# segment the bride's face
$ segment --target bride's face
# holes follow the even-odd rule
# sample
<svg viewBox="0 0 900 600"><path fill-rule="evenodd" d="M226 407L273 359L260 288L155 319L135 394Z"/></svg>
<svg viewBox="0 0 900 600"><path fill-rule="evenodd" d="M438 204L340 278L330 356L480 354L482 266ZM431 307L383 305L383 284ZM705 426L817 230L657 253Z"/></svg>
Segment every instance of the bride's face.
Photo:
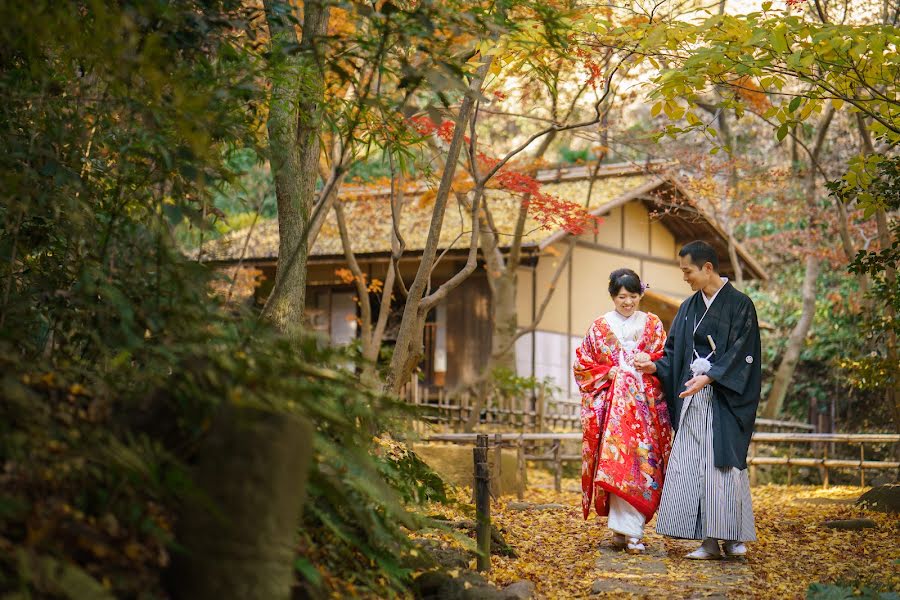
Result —
<svg viewBox="0 0 900 600"><path fill-rule="evenodd" d="M629 292L626 288L622 287L616 296L613 296L613 301L615 306L615 310L620 314L626 317L630 317L637 309L641 298L640 294Z"/></svg>

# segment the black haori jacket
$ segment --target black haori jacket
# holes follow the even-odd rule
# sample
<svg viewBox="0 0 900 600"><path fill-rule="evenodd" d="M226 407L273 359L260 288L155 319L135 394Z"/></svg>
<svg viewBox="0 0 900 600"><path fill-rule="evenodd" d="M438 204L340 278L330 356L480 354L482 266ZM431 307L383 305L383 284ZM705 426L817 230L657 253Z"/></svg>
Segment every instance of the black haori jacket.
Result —
<svg viewBox="0 0 900 600"><path fill-rule="evenodd" d="M717 349L709 358L712 366L707 375L713 379L713 441L715 466L745 468L748 448L754 427L761 386L761 343L755 306L750 298L726 282L707 311L700 290L682 303L672 324L664 349L664 356L656 362L657 374L662 383L673 426L677 432L684 399L677 397L685 388L685 382L691 378L690 365L694 357L693 349L703 358L713 351L706 336L711 336Z"/></svg>

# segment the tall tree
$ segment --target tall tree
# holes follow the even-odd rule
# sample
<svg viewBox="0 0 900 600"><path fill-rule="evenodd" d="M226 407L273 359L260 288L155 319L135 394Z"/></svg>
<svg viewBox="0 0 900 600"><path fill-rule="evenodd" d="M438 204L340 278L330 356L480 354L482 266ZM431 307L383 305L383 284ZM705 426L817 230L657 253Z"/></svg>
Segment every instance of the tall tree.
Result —
<svg viewBox="0 0 900 600"><path fill-rule="evenodd" d="M303 505L307 470L312 456L312 429L306 419L268 409L232 403L216 418L193 471L199 484L215 504L214 512L192 503L185 510L182 536L188 553L177 567L189 575L179 590L179 598L244 598L251 595L288 599L293 580L293 550ZM264 6L269 32L269 61L268 150L275 183L279 228L279 262L274 287L261 316L282 333L294 339L300 336L305 303L309 229L318 173L324 82L319 45L327 31L329 6L317 0L304 2L302 21L292 4L275 0L266 0ZM233 449L223 460L223 448ZM245 559L248 551L257 561Z"/></svg>
<svg viewBox="0 0 900 600"><path fill-rule="evenodd" d="M767 398L763 413L766 418L775 418L780 415L791 382L815 314L817 295L817 280L821 264L815 248L807 248L806 253L804 279L801 289L802 307L801 314L789 337L785 352L776 371L772 387ZM823 149L834 114L833 108L829 107L826 111L816 129L816 138L809 155L809 163L807 167L803 194L806 198L807 212L811 226L821 227L818 216L820 209L818 199L819 195L818 176L818 161Z"/></svg>
<svg viewBox="0 0 900 600"><path fill-rule="evenodd" d="M320 132L325 86L319 44L327 32L329 8L325 2L314 0L303 2L303 21L296 18L294 5L278 0L265 0L265 10L271 41L271 93L268 118L269 148L278 206L279 240L279 260L274 286L263 311L263 316L284 332L296 331L300 328L305 306L307 249L311 211L315 201L315 192L320 156ZM299 39L296 22L303 22Z"/></svg>
<svg viewBox="0 0 900 600"><path fill-rule="evenodd" d="M884 51L885 44L894 43L898 38L895 28L879 24L829 23L826 5L816 2L807 15L790 13L775 17L769 3L764 3L763 12L746 15L715 15L700 23L670 22L665 35L675 50L661 55L669 64L656 81L655 95L661 98L658 104L672 118L686 117L688 127L670 126L666 133L677 136L689 130L713 133L692 111L700 95L710 84L735 91L716 104L716 110L734 110L739 117L748 104L738 91L747 90L747 82L773 99L772 106L760 116L771 121L779 141L790 135L797 141L795 125L804 123L816 114L822 114L811 149L801 143L809 158L805 190L811 216L820 210L814 201L817 195L816 172L823 172L817 164L833 114L846 106L870 119L868 130L889 140L900 140L900 103L896 99L897 66ZM792 333L765 410L766 416L774 416L780 411L815 308L815 280L819 267L817 258L811 253L807 255L803 291L803 312ZM848 261L853 252L853 245L847 233L847 222L844 206L837 204L838 231ZM857 163L851 162L847 176L858 180ZM855 68L860 60L866 60L867 69ZM687 102L687 110L677 105L679 97ZM647 30L648 39L659 34ZM779 102L773 101L779 96L788 98Z"/></svg>

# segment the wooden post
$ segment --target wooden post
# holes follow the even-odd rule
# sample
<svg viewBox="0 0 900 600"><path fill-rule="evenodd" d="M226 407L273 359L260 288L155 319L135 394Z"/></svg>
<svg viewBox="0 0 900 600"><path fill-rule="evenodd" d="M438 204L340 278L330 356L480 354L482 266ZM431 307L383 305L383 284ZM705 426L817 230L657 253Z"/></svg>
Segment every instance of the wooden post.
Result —
<svg viewBox="0 0 900 600"><path fill-rule="evenodd" d="M556 492L561 492L562 467L561 454L561 440L557 438L558 439L553 439L553 450L554 472L554 488Z"/></svg>
<svg viewBox="0 0 900 600"><path fill-rule="evenodd" d="M538 394L536 401L536 429L539 434L544 432L545 397L544 390L542 385Z"/></svg>
<svg viewBox="0 0 900 600"><path fill-rule="evenodd" d="M750 456L751 460L750 462L749 471L750 485L755 487L758 483L758 479L757 466L753 463L752 459L756 456L756 446L755 442L751 441L749 451L750 449Z"/></svg>
<svg viewBox="0 0 900 600"><path fill-rule="evenodd" d="M419 406L418 382L415 373L413 373L410 379L410 383L413 403L416 408L415 414L416 415L414 431L420 434L424 431L421 421L424 417Z"/></svg>
<svg viewBox="0 0 900 600"><path fill-rule="evenodd" d="M823 484L823 488L829 488L829 470L827 464L829 453L828 444L823 444L823 460L822 465L820 471L822 475Z"/></svg>
<svg viewBox="0 0 900 600"><path fill-rule="evenodd" d="M460 413L464 415L463 429L465 432L465 424L468 423L471 416L472 409L471 406L471 399L469 393L465 392L460 400L461 406L465 406L465 411Z"/></svg>
<svg viewBox="0 0 900 600"><path fill-rule="evenodd" d="M499 498L501 494L502 480L502 434L496 433L494 436L494 468L491 477L491 490L493 498Z"/></svg>
<svg viewBox="0 0 900 600"><path fill-rule="evenodd" d="M488 464L488 434L478 434L476 445L473 451L474 459L474 488L477 520L476 533L478 554L477 559L477 570L482 571L490 571L490 563L491 526L490 521L490 472Z"/></svg>
<svg viewBox="0 0 900 600"><path fill-rule="evenodd" d="M860 487L865 487L865 481L864 456L864 445L861 441L860 446Z"/></svg>
<svg viewBox="0 0 900 600"><path fill-rule="evenodd" d="M793 444L791 443L788 447L787 459L786 463L787 465L787 485L790 486L792 482L792 473L791 458L793 454Z"/></svg>
<svg viewBox="0 0 900 600"><path fill-rule="evenodd" d="M525 449L524 434L520 434L517 444L517 471L518 475L517 480L517 499L521 502L524 498L524 493L527 482L527 471L525 457Z"/></svg>

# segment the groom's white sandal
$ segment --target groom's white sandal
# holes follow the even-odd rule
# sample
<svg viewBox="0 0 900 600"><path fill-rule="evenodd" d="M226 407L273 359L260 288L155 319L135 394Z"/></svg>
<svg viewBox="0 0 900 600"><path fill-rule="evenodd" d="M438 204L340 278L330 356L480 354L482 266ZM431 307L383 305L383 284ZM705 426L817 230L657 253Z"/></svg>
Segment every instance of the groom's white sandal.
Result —
<svg viewBox="0 0 900 600"><path fill-rule="evenodd" d="M722 554L719 547L718 540L707 538L698 549L686 555L686 559L697 560L718 560L722 558Z"/></svg>
<svg viewBox="0 0 900 600"><path fill-rule="evenodd" d="M742 557L747 555L747 547L743 542L735 541L723 541L723 547L725 555L729 557Z"/></svg>

